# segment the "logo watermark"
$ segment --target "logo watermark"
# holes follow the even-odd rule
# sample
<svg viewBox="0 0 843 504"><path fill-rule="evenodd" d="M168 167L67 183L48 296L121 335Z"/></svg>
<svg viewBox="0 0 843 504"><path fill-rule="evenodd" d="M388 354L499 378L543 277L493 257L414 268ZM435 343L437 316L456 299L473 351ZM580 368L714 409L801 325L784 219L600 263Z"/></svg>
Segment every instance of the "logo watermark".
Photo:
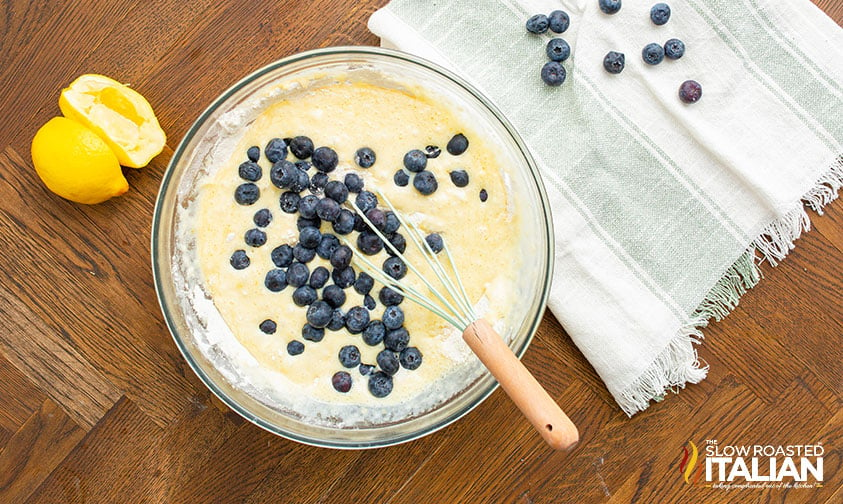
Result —
<svg viewBox="0 0 843 504"><path fill-rule="evenodd" d="M715 439L706 439L703 445L699 446L690 440L682 448L682 452L678 468L685 485L700 486L722 489L809 488L822 488L823 478L823 462L824 448L822 444L770 445L755 444L751 445L721 444Z"/></svg>

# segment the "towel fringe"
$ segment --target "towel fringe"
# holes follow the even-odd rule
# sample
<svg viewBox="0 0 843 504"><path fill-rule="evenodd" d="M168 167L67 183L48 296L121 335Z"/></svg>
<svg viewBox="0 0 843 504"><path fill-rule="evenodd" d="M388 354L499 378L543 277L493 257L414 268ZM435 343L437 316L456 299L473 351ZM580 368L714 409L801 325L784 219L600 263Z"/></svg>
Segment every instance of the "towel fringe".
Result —
<svg viewBox="0 0 843 504"><path fill-rule="evenodd" d="M810 218L805 210L806 206L822 216L823 207L838 197L838 192L843 186L843 155L839 155L828 170L817 180L813 188L805 194L797 206L768 225L750 246L733 264L710 291L691 316L691 320L681 328L668 345L641 375L621 393L618 402L622 410L629 416L647 408L651 400L661 401L669 390L676 393L688 383L699 383L707 375L708 365L702 365L693 344L699 344L704 337L701 329L707 326L709 319L721 320L738 305L740 297L760 282L763 275L758 265L766 260L774 267L795 247L794 242L806 231L810 230Z"/></svg>

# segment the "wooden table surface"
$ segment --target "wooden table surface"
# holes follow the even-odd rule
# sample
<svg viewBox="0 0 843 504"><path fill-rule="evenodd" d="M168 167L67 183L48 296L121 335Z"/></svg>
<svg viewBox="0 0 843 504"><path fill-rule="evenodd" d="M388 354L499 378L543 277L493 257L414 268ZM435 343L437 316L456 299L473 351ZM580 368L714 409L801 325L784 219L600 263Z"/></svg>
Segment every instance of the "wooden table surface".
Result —
<svg viewBox="0 0 843 504"><path fill-rule="evenodd" d="M0 285L0 502L100 503L355 502L379 503L720 502L843 503L843 356L841 352L843 325L843 202L833 202L780 267L762 266L766 277L725 321L710 326L698 354L710 365L709 378L627 420L557 321L547 314L524 360L579 426L583 441L571 454L549 451L500 390L459 422L423 439L378 451L337 451L310 447L276 437L243 420L214 398L188 367L173 342L160 313L150 269L150 222L159 184L173 149L196 116L224 89L259 66L298 51L331 45L378 44L365 25L369 15L386 1L297 0L288 2L92 0L69 2L6 0L0 4L0 241L4 251ZM127 195L96 206L76 205L49 194L32 170L28 147L37 127L56 114L58 91L81 73L102 73L131 84L152 102L170 141L165 151L143 170L125 170L132 189ZM689 439L702 444L706 438L739 444L782 444L825 443L824 486L812 489L726 491L685 485L677 469L682 448ZM843 4L837 0L814 0L840 24L843 19Z"/></svg>

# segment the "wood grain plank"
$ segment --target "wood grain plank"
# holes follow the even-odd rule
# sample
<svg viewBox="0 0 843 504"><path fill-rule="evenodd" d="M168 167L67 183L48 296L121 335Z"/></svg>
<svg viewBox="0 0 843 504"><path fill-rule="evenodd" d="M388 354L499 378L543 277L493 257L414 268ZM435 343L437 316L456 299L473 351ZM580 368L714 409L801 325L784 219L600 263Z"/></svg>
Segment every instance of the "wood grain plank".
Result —
<svg viewBox="0 0 843 504"><path fill-rule="evenodd" d="M837 251L843 253L843 206L838 201L825 206L822 217L815 214L811 214L811 222L813 230L821 235L838 250Z"/></svg>
<svg viewBox="0 0 843 504"><path fill-rule="evenodd" d="M33 413L39 409L46 398L45 394L34 385L16 368L7 360L0 356L0 406L0 428L13 432L17 430Z"/></svg>
<svg viewBox="0 0 843 504"><path fill-rule="evenodd" d="M46 399L38 409L22 426L9 441L5 448L0 451L0 502L11 504L23 502L42 483L84 436L85 432L50 399Z"/></svg>
<svg viewBox="0 0 843 504"><path fill-rule="evenodd" d="M142 210L132 204L144 204L131 197L95 206L75 205L55 197L46 197L43 186L29 183L32 170L13 149L7 149L0 157L0 223L10 232L0 235L0 245L20 251L10 259L8 274L0 279L0 288L18 297L47 323L17 334L8 334L9 343L49 330L69 341L75 349L120 387L162 426L184 407L188 397L195 393L194 385L183 377L184 364L161 318L150 274L148 234L134 231L132 215L147 219ZM63 236L64 247L42 250L40 244L49 242L51 236ZM43 201L39 206L27 205L27 201ZM149 345L157 341L155 349Z"/></svg>

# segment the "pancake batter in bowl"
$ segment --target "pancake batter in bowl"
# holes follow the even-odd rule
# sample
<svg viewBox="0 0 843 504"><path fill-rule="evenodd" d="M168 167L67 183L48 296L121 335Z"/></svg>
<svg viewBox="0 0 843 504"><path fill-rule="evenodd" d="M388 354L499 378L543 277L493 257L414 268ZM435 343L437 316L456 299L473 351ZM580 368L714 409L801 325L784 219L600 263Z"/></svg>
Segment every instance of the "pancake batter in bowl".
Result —
<svg viewBox="0 0 843 504"><path fill-rule="evenodd" d="M229 118L232 134L225 157L215 152L206 175L198 180L198 195L189 221L203 292L193 302L218 324L210 329L229 333L240 347L236 351L260 388L272 390L272 400L302 418L325 425L357 426L394 421L423 413L462 390L481 374L483 368L461 340L460 333L433 314L408 300L400 304L405 317L404 326L410 335L409 346L417 348L424 359L418 369L399 368L392 377L392 391L383 397L375 397L367 385L372 373L379 371L376 355L384 349L384 343L370 345L344 327L338 330L325 329L321 342L302 338L308 308L295 305L292 285L274 293L265 286L267 272L276 268L271 251L283 244L294 246L299 242L298 213L284 213L278 200L285 191L270 181L271 164L264 149L271 140L307 136L316 147L328 147L337 153L337 168L327 173L330 180L343 181L347 173L356 173L364 180L364 190L382 190L402 214L409 217L425 233L438 233L447 241L470 299L477 300L478 314L491 322L505 320L518 295L519 272L526 259L520 237L519 202L507 188L507 176L495 149L441 98L412 85L376 85L356 81L344 74L280 84L280 98L263 101L260 113ZM413 174L402 167L406 152L436 145L441 154L427 159L426 170L435 176L439 189L426 196L413 186ZM253 204L239 204L235 199L236 188L245 182L238 169L252 146L260 147L261 177L254 182L261 194ZM342 347L356 345L362 364L374 366L371 370L344 367L338 356ZM346 287L342 313L368 302L352 287ZM468 140L468 149L456 155L445 149L450 139L461 132ZM376 305L369 312L371 320L380 320L385 307L377 295L382 287L377 281L370 294ZM363 169L354 159L359 148L369 147L377 156L371 166ZM340 370L351 376L351 388L346 392L336 391L331 378ZM266 241L260 246L247 245L245 234L255 228L265 233ZM320 266L333 270L331 263L318 255L306 264L310 273ZM448 174L465 169L469 184L459 188ZM248 266L238 270L232 264L235 252L248 256ZM423 263L418 251L408 243L406 255L416 265ZM400 169L410 176L407 186L396 185L395 175ZM291 341L303 343L304 350L295 356L287 349ZM330 222L321 221L320 233L337 235ZM410 271L404 280L424 291L417 276ZM367 258L379 265L390 256L383 251ZM325 197L321 190L304 189L299 195ZM320 171L311 166L306 172L311 178ZM259 227L254 216L261 210L263 223ZM344 236L356 244L357 231ZM300 161L290 152L286 160ZM316 289L320 299L325 288ZM378 208L389 210L382 201Z"/></svg>

